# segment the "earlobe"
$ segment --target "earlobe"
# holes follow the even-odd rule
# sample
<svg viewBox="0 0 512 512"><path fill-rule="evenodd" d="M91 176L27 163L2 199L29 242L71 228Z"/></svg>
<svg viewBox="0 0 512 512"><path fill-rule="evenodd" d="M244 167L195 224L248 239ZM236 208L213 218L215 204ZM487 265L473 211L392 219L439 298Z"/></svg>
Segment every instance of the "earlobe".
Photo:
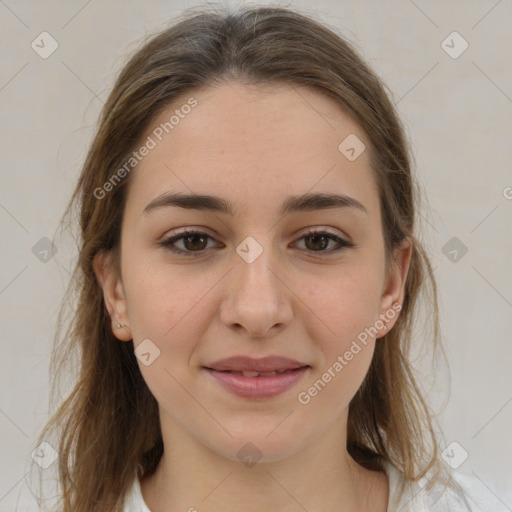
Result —
<svg viewBox="0 0 512 512"><path fill-rule="evenodd" d="M119 270L112 253L103 251L94 256L93 267L99 284L102 289L105 306L111 319L111 326L114 336L122 341L130 341L132 337L127 311L126 299L123 284Z"/></svg>

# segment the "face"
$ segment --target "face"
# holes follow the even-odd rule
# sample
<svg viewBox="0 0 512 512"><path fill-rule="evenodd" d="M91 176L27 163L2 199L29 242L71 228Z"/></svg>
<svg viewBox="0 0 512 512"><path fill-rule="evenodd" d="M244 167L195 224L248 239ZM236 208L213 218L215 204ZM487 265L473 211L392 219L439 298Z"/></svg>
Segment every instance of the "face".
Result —
<svg viewBox="0 0 512 512"><path fill-rule="evenodd" d="M114 325L121 322L126 327L112 330L121 341L133 340L141 373L159 405L163 432L175 432L234 461L241 447L252 442L264 461L283 459L333 432L341 436L345 431L348 405L366 375L376 343L396 323L411 252L406 247L395 254L396 270L386 273L378 192L370 161L370 141L357 124L332 100L306 88L276 87L251 87L234 82L217 87L198 89L154 119L143 141L150 135L156 144L130 174L121 238L120 270L104 267L99 257L94 263ZM212 369L220 359L241 355L258 360L267 356L279 356L293 360L292 368L279 376L245 376ZM220 199L205 208L192 207L191 203L172 204L167 194L209 195ZM179 122L159 140L154 131L192 96L198 101L194 108L181 110ZM367 147L356 159L348 159L338 147L352 133ZM337 202L313 197L318 194L345 196ZM272 362L266 371L275 366L284 367L283 361ZM313 196L309 203L298 199L306 194Z"/></svg>

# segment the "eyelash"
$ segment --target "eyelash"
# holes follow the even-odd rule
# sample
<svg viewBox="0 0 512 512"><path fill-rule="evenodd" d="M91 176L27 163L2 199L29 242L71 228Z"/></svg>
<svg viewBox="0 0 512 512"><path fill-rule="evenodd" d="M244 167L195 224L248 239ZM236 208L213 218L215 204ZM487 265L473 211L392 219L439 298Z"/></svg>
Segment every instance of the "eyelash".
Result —
<svg viewBox="0 0 512 512"><path fill-rule="evenodd" d="M199 251L188 251L176 248L172 244L188 236L198 235L202 235L208 238L212 239L214 238L203 232L192 230L186 230L178 234L168 238L158 243L158 245L174 253L193 257L197 254L198 256L207 251L207 248ZM355 247L356 245L343 239L338 236L326 231L318 231L310 230L298 240L312 236L326 236L339 244L339 247L328 251L322 250L317 251L305 250L312 253L322 253L328 255L346 250L346 249Z"/></svg>

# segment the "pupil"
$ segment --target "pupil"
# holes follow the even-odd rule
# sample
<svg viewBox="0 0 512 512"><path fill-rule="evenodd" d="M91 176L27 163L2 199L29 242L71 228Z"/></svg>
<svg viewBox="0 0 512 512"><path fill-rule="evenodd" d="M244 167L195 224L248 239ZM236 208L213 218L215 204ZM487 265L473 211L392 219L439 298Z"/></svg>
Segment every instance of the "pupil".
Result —
<svg viewBox="0 0 512 512"><path fill-rule="evenodd" d="M322 243L320 249L325 249L328 243L325 236L323 235L311 235L307 238L310 240L313 240L313 246L317 240L322 239L324 243ZM312 250L318 250L313 247ZM312 247L307 247L310 248Z"/></svg>
<svg viewBox="0 0 512 512"><path fill-rule="evenodd" d="M194 234L196 235L190 235L185 238L185 246L186 246L188 250L201 249L205 247L198 247L193 243L192 242L192 247L188 244L186 243L191 240L194 240L201 239L204 246L204 237L200 235Z"/></svg>

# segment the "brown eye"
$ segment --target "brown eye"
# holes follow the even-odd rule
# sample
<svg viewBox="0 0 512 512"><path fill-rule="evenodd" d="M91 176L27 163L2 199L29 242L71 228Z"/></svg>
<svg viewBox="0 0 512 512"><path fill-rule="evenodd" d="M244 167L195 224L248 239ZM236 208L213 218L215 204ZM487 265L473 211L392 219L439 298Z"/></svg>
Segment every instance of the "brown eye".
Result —
<svg viewBox="0 0 512 512"><path fill-rule="evenodd" d="M317 235L310 235L305 237L306 243L307 248L314 251L326 249L328 247L330 238L324 235L319 234ZM310 241L312 242L309 244L306 242Z"/></svg>
<svg viewBox="0 0 512 512"><path fill-rule="evenodd" d="M334 234L323 231L310 231L299 240L306 240L305 245L307 250L313 252L319 252L328 254L340 251L350 247L354 247L354 244L345 240ZM338 246L330 249L332 250L325 250L333 240Z"/></svg>
<svg viewBox="0 0 512 512"><path fill-rule="evenodd" d="M208 248L207 245L209 239L214 240L208 234L197 231L185 231L159 242L159 245L175 253L188 256L199 255L206 252ZM341 251L351 247L355 247L355 245L345 240L334 234L324 231L311 231L299 239L305 241L305 250L309 252L321 253L326 255ZM176 247L177 242L181 242L183 247ZM329 248L330 242L335 242L335 246Z"/></svg>
<svg viewBox="0 0 512 512"><path fill-rule="evenodd" d="M186 235L188 236L183 237L184 245L187 250L195 251L204 249L206 246L206 239L209 237L198 234Z"/></svg>
<svg viewBox="0 0 512 512"><path fill-rule="evenodd" d="M194 231L186 231L166 239L158 244L173 252L183 254L192 253L198 253L205 252L207 241L212 238L205 233ZM182 242L182 248L176 247L175 245L178 241Z"/></svg>

